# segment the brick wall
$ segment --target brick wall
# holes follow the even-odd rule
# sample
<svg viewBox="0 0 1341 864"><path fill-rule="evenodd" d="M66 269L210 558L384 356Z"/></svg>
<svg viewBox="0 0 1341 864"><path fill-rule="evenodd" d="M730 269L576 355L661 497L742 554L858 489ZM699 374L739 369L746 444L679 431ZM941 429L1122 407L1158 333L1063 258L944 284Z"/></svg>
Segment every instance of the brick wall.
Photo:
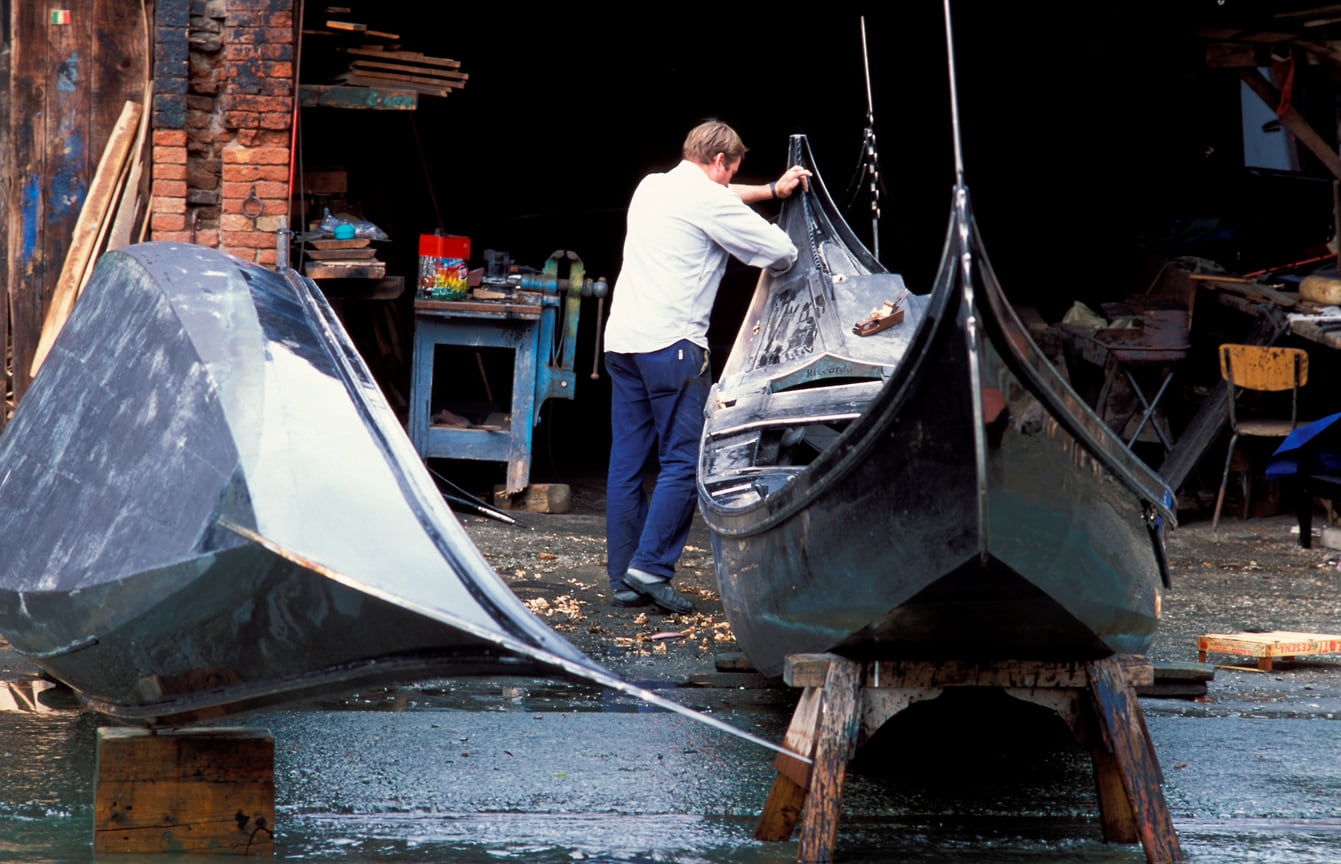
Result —
<svg viewBox="0 0 1341 864"><path fill-rule="evenodd" d="M262 265L275 263L275 232L288 212L295 41L293 0L157 0L156 12L153 124L153 180L150 229L152 239L185 241L218 248Z"/></svg>

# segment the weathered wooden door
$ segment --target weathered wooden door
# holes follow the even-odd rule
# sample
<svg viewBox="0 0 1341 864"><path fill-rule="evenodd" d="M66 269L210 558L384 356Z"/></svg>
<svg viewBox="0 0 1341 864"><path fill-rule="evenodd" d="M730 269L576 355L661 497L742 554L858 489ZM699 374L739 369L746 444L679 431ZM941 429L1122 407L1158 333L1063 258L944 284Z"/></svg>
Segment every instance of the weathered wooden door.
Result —
<svg viewBox="0 0 1341 864"><path fill-rule="evenodd" d="M143 102L149 53L148 40L153 24L153 0L0 0L8 53L5 110L0 110L3 161L0 203L5 215L0 222L0 243L6 251L5 267L0 272L9 315L0 310L0 329L12 357L9 383L17 402L30 380L28 370L41 332L42 322L91 179L104 147L126 100ZM0 410L0 429L7 418Z"/></svg>

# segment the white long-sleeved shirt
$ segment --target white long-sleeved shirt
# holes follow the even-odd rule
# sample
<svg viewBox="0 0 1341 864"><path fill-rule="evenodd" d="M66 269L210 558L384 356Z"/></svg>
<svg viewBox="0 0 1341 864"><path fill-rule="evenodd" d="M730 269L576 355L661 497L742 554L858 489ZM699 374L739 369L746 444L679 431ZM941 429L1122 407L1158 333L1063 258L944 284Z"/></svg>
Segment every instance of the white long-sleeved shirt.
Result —
<svg viewBox="0 0 1341 864"><path fill-rule="evenodd" d="M726 187L714 182L695 163L683 161L669 172L650 174L641 181L630 202L622 269L614 287L604 341L605 350L620 353L645 353L662 349L684 338L707 349L707 332L711 310L729 254L750 265L783 272L795 262L798 251L784 231L767 221Z"/></svg>

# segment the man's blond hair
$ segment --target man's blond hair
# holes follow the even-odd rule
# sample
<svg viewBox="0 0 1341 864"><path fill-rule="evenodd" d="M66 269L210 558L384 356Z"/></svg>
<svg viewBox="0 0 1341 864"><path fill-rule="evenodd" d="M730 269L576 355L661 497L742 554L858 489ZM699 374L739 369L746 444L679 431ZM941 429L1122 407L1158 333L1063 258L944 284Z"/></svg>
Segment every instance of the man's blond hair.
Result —
<svg viewBox="0 0 1341 864"><path fill-rule="evenodd" d="M718 153L724 154L728 163L743 157L747 149L739 135L730 126L715 120L711 120L700 124L691 130L686 137L682 150L683 158L702 165L711 164Z"/></svg>

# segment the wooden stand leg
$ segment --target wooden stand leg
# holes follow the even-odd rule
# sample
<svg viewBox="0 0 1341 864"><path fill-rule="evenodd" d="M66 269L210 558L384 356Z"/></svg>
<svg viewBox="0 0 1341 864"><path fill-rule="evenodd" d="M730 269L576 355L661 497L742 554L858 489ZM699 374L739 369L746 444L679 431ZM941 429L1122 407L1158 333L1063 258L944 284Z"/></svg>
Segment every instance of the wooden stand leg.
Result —
<svg viewBox="0 0 1341 864"><path fill-rule="evenodd" d="M766 841L784 841L789 839L803 809L809 789L811 777L811 765L780 754L774 762L778 773L764 806L754 835L756 839ZM818 687L808 687L803 692L784 740L784 747L807 758L813 758L821 713L823 689Z"/></svg>
<svg viewBox="0 0 1341 864"><path fill-rule="evenodd" d="M832 862L841 803L842 786L848 762L854 754L860 725L861 664L836 656L829 666L824 689L822 715L815 751L810 790L804 812L797 862Z"/></svg>
<svg viewBox="0 0 1341 864"><path fill-rule="evenodd" d="M273 855L272 833L274 821L273 741L264 730L236 728L190 729L156 733L144 729L99 728L95 790L94 845L96 853L211 853Z"/></svg>
<svg viewBox="0 0 1341 864"><path fill-rule="evenodd" d="M1104 842L1130 844L1140 842L1140 835L1136 824L1134 809L1124 786L1120 767L1114 755L1103 748L1097 748L1091 752L1100 809L1100 818Z"/></svg>
<svg viewBox="0 0 1341 864"><path fill-rule="evenodd" d="M1151 747L1137 700L1118 661L1111 657L1088 664L1090 687L1096 710L1096 717L1107 755L1111 751L1111 759L1095 758L1106 839L1109 831L1120 834L1133 830L1142 843L1148 862L1180 862L1184 859L1159 782L1160 770ZM1121 797L1125 797L1128 817L1109 809L1122 807ZM1117 795L1116 786L1120 787L1125 796Z"/></svg>

